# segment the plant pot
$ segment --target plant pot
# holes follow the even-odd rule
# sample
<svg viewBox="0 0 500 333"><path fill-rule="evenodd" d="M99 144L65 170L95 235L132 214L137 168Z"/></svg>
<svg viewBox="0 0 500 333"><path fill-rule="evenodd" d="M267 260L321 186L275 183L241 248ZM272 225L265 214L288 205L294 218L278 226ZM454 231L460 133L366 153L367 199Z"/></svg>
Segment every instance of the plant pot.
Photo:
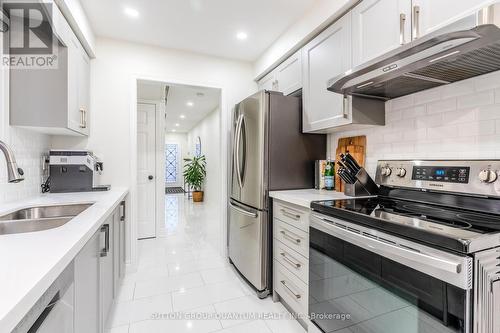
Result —
<svg viewBox="0 0 500 333"><path fill-rule="evenodd" d="M204 192L202 191L193 191L192 195L193 201L194 202L203 202Z"/></svg>

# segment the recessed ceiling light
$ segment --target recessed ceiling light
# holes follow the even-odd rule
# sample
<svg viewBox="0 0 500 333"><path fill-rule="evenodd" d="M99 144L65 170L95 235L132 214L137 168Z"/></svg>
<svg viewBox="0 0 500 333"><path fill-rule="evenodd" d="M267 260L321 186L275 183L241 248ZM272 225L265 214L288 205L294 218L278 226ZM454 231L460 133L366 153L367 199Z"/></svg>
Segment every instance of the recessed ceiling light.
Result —
<svg viewBox="0 0 500 333"><path fill-rule="evenodd" d="M176 132L176 130L174 129L172 129L171 132Z"/></svg>
<svg viewBox="0 0 500 333"><path fill-rule="evenodd" d="M236 34L236 38L240 40L246 40L248 37L247 33L242 31L241 31Z"/></svg>
<svg viewBox="0 0 500 333"><path fill-rule="evenodd" d="M178 123L176 123L175 126L178 127L181 125Z"/></svg>
<svg viewBox="0 0 500 333"><path fill-rule="evenodd" d="M138 9L137 11L136 9L129 7L125 7L124 9L124 13L128 16L133 18L137 18L139 15Z"/></svg>
<svg viewBox="0 0 500 333"><path fill-rule="evenodd" d="M194 103L191 101L189 101L185 104L190 107L194 106Z"/></svg>
<svg viewBox="0 0 500 333"><path fill-rule="evenodd" d="M180 115L181 120L182 119L185 119L186 118L185 115Z"/></svg>

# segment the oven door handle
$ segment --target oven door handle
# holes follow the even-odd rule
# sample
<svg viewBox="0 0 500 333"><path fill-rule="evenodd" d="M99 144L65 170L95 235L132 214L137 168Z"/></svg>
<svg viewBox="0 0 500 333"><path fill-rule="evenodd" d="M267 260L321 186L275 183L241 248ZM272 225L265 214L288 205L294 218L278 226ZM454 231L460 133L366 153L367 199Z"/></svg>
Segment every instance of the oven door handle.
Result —
<svg viewBox="0 0 500 333"><path fill-rule="evenodd" d="M440 279L448 280L448 282L464 289L471 289L471 284L468 278L468 269L464 266L468 259L446 254L439 256L438 253L434 254L423 253L407 246L403 246L381 236L379 237L366 233L362 233L362 226L359 231L355 231L346 223L347 227L341 227L342 221L337 222L324 217L313 214L311 217L311 227L327 233L342 240L402 264Z"/></svg>

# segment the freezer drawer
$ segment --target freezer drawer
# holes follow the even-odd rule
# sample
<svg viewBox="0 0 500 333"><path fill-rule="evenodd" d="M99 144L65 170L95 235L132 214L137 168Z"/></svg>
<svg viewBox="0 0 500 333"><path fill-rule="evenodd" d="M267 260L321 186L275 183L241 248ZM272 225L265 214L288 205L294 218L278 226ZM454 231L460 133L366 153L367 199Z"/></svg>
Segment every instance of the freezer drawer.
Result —
<svg viewBox="0 0 500 333"><path fill-rule="evenodd" d="M268 246L268 227L267 212L253 209L231 200L229 203L230 214L229 225L229 257L239 271L256 289L260 291L267 288L267 271L269 247Z"/></svg>

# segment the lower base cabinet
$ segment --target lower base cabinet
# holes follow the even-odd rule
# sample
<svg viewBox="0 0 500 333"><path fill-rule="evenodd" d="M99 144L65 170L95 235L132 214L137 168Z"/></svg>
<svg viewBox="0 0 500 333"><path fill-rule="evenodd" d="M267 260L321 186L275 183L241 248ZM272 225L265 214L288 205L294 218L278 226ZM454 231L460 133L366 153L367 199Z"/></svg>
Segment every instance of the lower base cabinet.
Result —
<svg viewBox="0 0 500 333"><path fill-rule="evenodd" d="M75 273L74 278L75 302L74 333L104 333L107 319L118 290L119 279L121 275L119 268L125 264L124 251L119 250L124 247L125 237L125 228L124 205L124 202L109 216L99 229L87 243L74 260Z"/></svg>

